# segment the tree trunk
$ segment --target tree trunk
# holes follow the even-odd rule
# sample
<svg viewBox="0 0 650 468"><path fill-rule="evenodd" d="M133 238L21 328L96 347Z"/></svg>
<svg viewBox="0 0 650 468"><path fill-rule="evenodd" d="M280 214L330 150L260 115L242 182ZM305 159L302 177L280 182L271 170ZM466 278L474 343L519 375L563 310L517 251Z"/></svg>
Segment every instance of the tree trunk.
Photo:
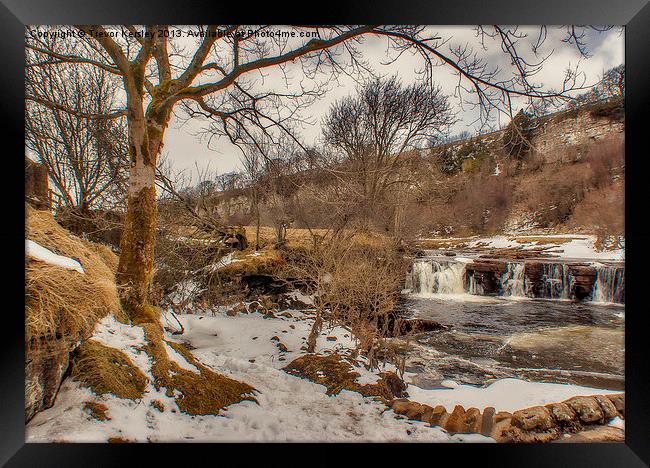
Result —
<svg viewBox="0 0 650 468"><path fill-rule="evenodd" d="M258 251L260 250L260 217L259 202L259 198L257 193L256 191L254 198L255 202L256 222L256 241L255 250Z"/></svg>
<svg viewBox="0 0 650 468"><path fill-rule="evenodd" d="M158 323L158 311L149 305L149 296L153 274L157 220L157 205L155 185L155 173L156 159L162 146L162 139L169 117L169 113L159 113L154 116L148 115L145 120L141 100L139 105L129 106L129 143L132 163L130 171L127 211L124 223L124 229L120 246L121 250L117 276L117 281L120 293L122 307L134 323Z"/></svg>

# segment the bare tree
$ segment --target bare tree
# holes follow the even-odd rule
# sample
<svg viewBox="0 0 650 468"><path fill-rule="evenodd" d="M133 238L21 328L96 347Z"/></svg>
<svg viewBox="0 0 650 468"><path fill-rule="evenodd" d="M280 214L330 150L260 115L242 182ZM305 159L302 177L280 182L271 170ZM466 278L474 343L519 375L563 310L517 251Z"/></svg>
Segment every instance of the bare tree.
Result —
<svg viewBox="0 0 650 468"><path fill-rule="evenodd" d="M260 149L259 145L249 146L242 150L242 163L248 184L247 190L249 194L249 198L251 202L251 209L255 222L256 229L255 234L255 249L257 252L260 248L260 225L261 221L260 212L260 200L262 196L262 190L260 182L263 169L263 153Z"/></svg>
<svg viewBox="0 0 650 468"><path fill-rule="evenodd" d="M113 208L124 201L128 171L128 154L126 124L126 119L88 118L79 114L107 116L117 99L117 89L110 72L87 65L77 66L67 65L55 70L49 67L26 67L26 92L31 95L37 95L79 112L72 114L58 108L47 107L35 101L27 101L25 115L26 145L47 168L50 179L61 198L63 205L82 215L92 208Z"/></svg>
<svg viewBox="0 0 650 468"><path fill-rule="evenodd" d="M423 58L425 79L430 79L433 68L438 65L449 66L459 76L459 86L465 85L480 106L483 118L496 109L509 105L512 95L533 99L563 97L575 84L576 73L568 74L563 90L548 92L530 81L530 65L518 55L516 42L522 40L515 31L494 26L489 34L485 27L478 30L482 40L493 39L503 45L502 49L511 59L513 69L511 75L498 73L476 57L469 48L445 51L446 41L425 27L409 26L293 27L280 34L268 34L269 26L210 25L186 29L197 41L193 47L182 29L166 26L122 26L115 28L87 25L71 27L41 27L39 35L27 30L26 47L35 53L28 66L57 67L70 63L88 64L104 70L121 78L125 95L125 107L116 109L107 115L127 116L131 165L127 213L118 270L118 282L121 286L123 307L134 321L158 321L146 307L152 278L156 225L155 167L173 110L183 100L190 116L202 116L211 120L236 144L246 138L252 127L267 133L272 128L288 131L286 123L298 117L301 107L324 91L314 79L325 74L332 78L342 73L357 74L369 71L357 46L368 35L386 38L395 58L408 51L419 54ZM279 67L286 73L297 68L314 86L293 92L258 91L249 77L271 67ZM42 38L58 32L68 40L72 35L83 50L79 52L60 49ZM79 115L89 115L44 96L27 93L26 99ZM576 28L569 28L569 39L578 37ZM582 52L584 43L573 42Z"/></svg>
<svg viewBox="0 0 650 468"><path fill-rule="evenodd" d="M411 149L417 148L430 140L432 135L444 133L453 120L448 100L436 86L426 82L403 86L397 76L386 79L374 79L359 89L357 96L344 98L333 104L324 121L324 135L326 142L344 152L351 172L358 177L365 206L363 217L365 225L374 216L378 201L392 185L402 183L396 170L402 154Z"/></svg>

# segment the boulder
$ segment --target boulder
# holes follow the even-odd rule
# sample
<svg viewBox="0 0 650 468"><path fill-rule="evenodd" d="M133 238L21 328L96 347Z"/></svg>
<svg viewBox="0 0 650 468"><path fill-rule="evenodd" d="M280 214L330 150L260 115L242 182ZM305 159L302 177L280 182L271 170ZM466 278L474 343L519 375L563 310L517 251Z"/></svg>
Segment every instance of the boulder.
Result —
<svg viewBox="0 0 650 468"><path fill-rule="evenodd" d="M616 427L604 426L593 426L578 433L569 435L561 438L554 442L563 443L582 443L605 442L624 442L625 440L624 431Z"/></svg>
<svg viewBox="0 0 650 468"><path fill-rule="evenodd" d="M439 426L443 427L446 423L449 416L447 412L445 407L441 405L436 405L438 406L434 407L428 422L433 426Z"/></svg>
<svg viewBox="0 0 650 468"><path fill-rule="evenodd" d="M611 394L606 397L613 403L619 414L623 419L625 416L625 398L624 394Z"/></svg>
<svg viewBox="0 0 650 468"><path fill-rule="evenodd" d="M579 396L568 399L563 403L567 404L577 414L580 421L586 424L592 424L602 422L604 421L604 416L603 411L595 398L591 397L586 397Z"/></svg>
<svg viewBox="0 0 650 468"><path fill-rule="evenodd" d="M449 433L461 433L466 432L465 415L466 412L462 405L456 405L454 409L446 421L444 427Z"/></svg>
<svg viewBox="0 0 650 468"><path fill-rule="evenodd" d="M492 430L489 436L498 442L512 442L512 436L510 431L511 427L512 414L505 412L497 412L494 416L492 422Z"/></svg>
<svg viewBox="0 0 650 468"><path fill-rule="evenodd" d="M553 440L559 437L561 433L560 429L556 425L551 413L546 407L541 406L538 406L516 411L512 415L511 426L509 430L513 442L529 443L546 442Z"/></svg>
<svg viewBox="0 0 650 468"><path fill-rule="evenodd" d="M493 419L495 412L495 407L488 407L484 409L481 419L481 424L480 433L485 436L489 437L492 431L493 425Z"/></svg>
<svg viewBox="0 0 650 468"><path fill-rule="evenodd" d="M465 414L465 432L470 433L481 433L482 422L481 413L479 409L474 407L467 410Z"/></svg>
<svg viewBox="0 0 650 468"><path fill-rule="evenodd" d="M545 406L550 412L555 421L556 425L566 432L574 432L580 430L581 426L577 415L569 406L564 403L553 403Z"/></svg>
<svg viewBox="0 0 650 468"><path fill-rule="evenodd" d="M38 412L51 407L54 402L64 376L68 370L70 353L74 349L71 345L63 340L44 340L36 345L28 346L26 350L25 377L25 420L28 421Z"/></svg>
<svg viewBox="0 0 650 468"><path fill-rule="evenodd" d="M551 415L551 412L546 407L540 406L537 406L516 411L512 415L512 425L525 431L543 431L555 427L555 423Z"/></svg>
<svg viewBox="0 0 650 468"><path fill-rule="evenodd" d="M618 412L615 406L610 399L602 395L598 395L593 397L596 400L603 412L604 418L608 420L618 416Z"/></svg>

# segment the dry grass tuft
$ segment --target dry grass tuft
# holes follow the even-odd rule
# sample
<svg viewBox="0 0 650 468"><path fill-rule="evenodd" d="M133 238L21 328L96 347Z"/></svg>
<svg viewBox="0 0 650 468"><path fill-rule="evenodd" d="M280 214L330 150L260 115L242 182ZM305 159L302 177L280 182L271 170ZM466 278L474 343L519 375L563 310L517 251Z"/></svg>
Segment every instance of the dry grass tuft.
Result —
<svg viewBox="0 0 650 468"><path fill-rule="evenodd" d="M39 340L61 337L72 342L88 337L97 321L109 313L114 313L120 320L127 320L120 307L117 288L114 280L117 258L107 247L89 242L73 235L59 225L49 211L39 211L27 206L27 212L25 237L58 254L78 260L86 273L65 269L26 257L26 342L33 347Z"/></svg>
<svg viewBox="0 0 650 468"><path fill-rule="evenodd" d="M91 416L100 421L107 421L111 419L107 414L108 408L107 406L101 403L96 402L92 401L85 401L83 408L89 412Z"/></svg>
<svg viewBox="0 0 650 468"><path fill-rule="evenodd" d="M165 409L164 405L161 401L157 400L153 400L151 403L151 406L158 410L158 411L162 413Z"/></svg>
<svg viewBox="0 0 650 468"><path fill-rule="evenodd" d="M134 400L141 398L145 391L148 380L139 368L135 366L125 353L116 349L104 345L94 340L88 340L76 349L72 361L72 377L77 381L99 395L110 393L120 398L126 398Z"/></svg>
<svg viewBox="0 0 650 468"><path fill-rule="evenodd" d="M381 373L380 378L376 383L361 385L355 381L360 374L351 370L352 366L339 355L335 353L328 355L321 355L309 354L298 357L284 368L285 372L298 377L307 379L319 384L324 385L327 389L327 395L336 395L345 389L357 392L369 397L374 396L389 400L395 397L399 397L404 387L400 379L394 374L390 372Z"/></svg>
<svg viewBox="0 0 650 468"><path fill-rule="evenodd" d="M218 414L221 409L229 405L246 400L256 401L252 396L254 388L246 384L216 373L206 367L196 360L192 354L182 345L171 342L166 342L189 362L198 369L199 373L184 369L169 359L160 327L155 324L143 324L148 345L145 351L153 358L152 373L156 389L166 388L166 395L175 397L180 410L191 415Z"/></svg>

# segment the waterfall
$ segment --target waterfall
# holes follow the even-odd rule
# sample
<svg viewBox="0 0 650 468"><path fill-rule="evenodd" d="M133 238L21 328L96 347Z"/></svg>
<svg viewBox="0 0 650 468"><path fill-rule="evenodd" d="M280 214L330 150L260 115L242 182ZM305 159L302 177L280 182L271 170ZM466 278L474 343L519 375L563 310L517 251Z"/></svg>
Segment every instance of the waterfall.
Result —
<svg viewBox="0 0 650 468"><path fill-rule="evenodd" d="M625 270L624 266L612 266L597 264L593 266L595 267L597 275L592 292L592 301L596 302L611 303L624 303Z"/></svg>
<svg viewBox="0 0 650 468"><path fill-rule="evenodd" d="M468 293L472 295L477 295L481 296L484 295L484 289L482 285L474 279L474 274L470 273L467 275L467 279Z"/></svg>
<svg viewBox="0 0 650 468"><path fill-rule="evenodd" d="M506 265L506 270L501 278L501 290L503 296L514 297L527 297L528 285L524 272L524 263L518 263L508 262Z"/></svg>
<svg viewBox="0 0 650 468"><path fill-rule="evenodd" d="M465 268L465 264L461 262L441 262L431 259L422 259L414 262L412 269L406 279L405 288L416 294L460 294L464 293L464 288L463 281Z"/></svg>
<svg viewBox="0 0 650 468"><path fill-rule="evenodd" d="M554 299L570 299L572 292L573 278L567 265L560 263L545 263L542 266L543 297Z"/></svg>

